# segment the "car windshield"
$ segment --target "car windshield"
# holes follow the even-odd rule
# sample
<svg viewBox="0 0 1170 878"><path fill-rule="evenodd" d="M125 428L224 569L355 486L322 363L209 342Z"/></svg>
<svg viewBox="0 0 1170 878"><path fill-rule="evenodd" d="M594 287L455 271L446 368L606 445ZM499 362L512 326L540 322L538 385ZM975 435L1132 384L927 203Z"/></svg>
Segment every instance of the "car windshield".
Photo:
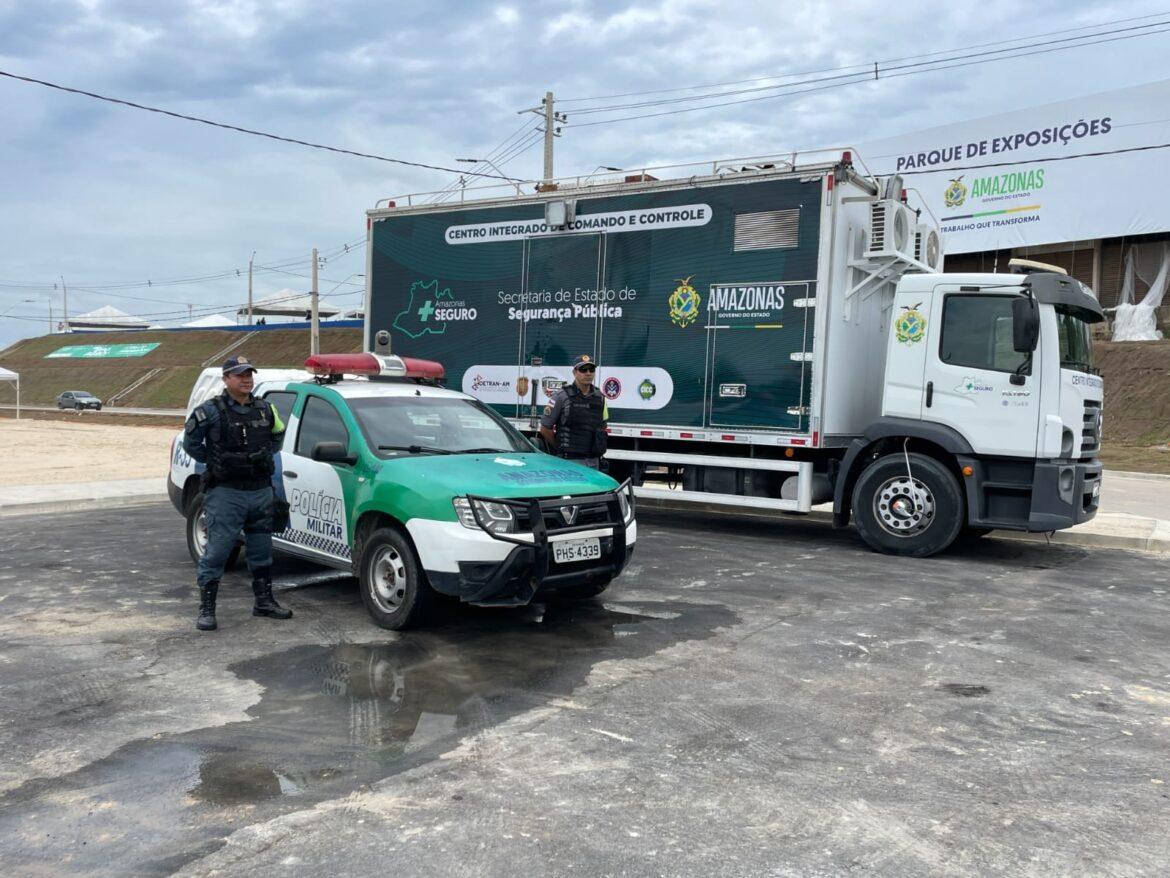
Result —
<svg viewBox="0 0 1170 878"><path fill-rule="evenodd" d="M504 419L475 400L452 397L409 396L405 397L372 397L352 399L348 402L371 449L381 457L395 457L423 454L490 452L532 452L536 450L530 442Z"/></svg>
<svg viewBox="0 0 1170 878"><path fill-rule="evenodd" d="M1061 306L1056 306L1061 367L1084 372L1094 372L1092 340L1089 324L1070 310Z"/></svg>

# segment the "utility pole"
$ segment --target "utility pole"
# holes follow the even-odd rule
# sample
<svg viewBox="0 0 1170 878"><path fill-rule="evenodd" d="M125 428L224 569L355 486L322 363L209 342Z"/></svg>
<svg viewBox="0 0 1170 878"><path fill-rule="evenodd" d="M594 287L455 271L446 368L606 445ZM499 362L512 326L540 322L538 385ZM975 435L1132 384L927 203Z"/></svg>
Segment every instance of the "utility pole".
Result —
<svg viewBox="0 0 1170 878"><path fill-rule="evenodd" d="M554 175L553 166L554 108L553 93L549 90L545 95L543 103L545 124L544 129L544 156L543 181L545 185L551 184Z"/></svg>
<svg viewBox="0 0 1170 878"><path fill-rule="evenodd" d="M248 325L253 325L253 262L256 251L253 251L249 261L248 272L248 295L247 318Z"/></svg>
<svg viewBox="0 0 1170 878"><path fill-rule="evenodd" d="M63 276L61 276L61 280L63 293L63 318L62 320L64 332L69 332L67 298L67 288Z"/></svg>
<svg viewBox="0 0 1170 878"><path fill-rule="evenodd" d="M567 122L567 115L555 111L555 105L553 92L547 91L540 106L518 111L521 113L532 112L541 116L543 120L544 152L543 180L540 189L551 188L554 175L553 152L553 137L560 137L560 129L557 124Z"/></svg>
<svg viewBox="0 0 1170 878"><path fill-rule="evenodd" d="M310 355L319 355L319 311L318 282L318 248L312 249L311 296L311 346Z"/></svg>

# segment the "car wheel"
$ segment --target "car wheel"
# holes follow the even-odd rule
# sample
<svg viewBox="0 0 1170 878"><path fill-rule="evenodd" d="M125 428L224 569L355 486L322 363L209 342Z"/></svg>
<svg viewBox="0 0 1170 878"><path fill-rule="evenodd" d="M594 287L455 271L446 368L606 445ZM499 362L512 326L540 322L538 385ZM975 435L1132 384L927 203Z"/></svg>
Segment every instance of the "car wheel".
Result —
<svg viewBox="0 0 1170 878"><path fill-rule="evenodd" d="M392 630L400 630L418 625L424 621L434 607L436 595L426 580L413 545L403 533L393 528L382 528L375 531L363 542L359 579L362 598L369 614L380 627Z"/></svg>
<svg viewBox="0 0 1170 878"><path fill-rule="evenodd" d="M905 454L889 454L870 464L857 480L852 497L854 520L862 537L874 550L887 554L926 558L945 549L956 539L965 519L963 495L957 478L939 462L922 454L909 454L909 471Z"/></svg>
<svg viewBox="0 0 1170 878"><path fill-rule="evenodd" d="M186 520L186 535L189 554L197 566L206 550L208 538L206 517L204 509L204 495L200 492L192 500L188 508ZM225 574L235 566L241 552L242 547L238 542L230 552L224 567Z"/></svg>

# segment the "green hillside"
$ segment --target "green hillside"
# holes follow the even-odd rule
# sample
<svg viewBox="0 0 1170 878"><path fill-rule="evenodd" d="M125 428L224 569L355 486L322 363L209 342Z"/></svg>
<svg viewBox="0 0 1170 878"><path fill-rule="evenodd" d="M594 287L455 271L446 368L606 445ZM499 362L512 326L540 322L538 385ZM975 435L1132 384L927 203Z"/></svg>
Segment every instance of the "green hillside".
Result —
<svg viewBox="0 0 1170 878"><path fill-rule="evenodd" d="M261 367L300 367L309 353L309 333L305 328L285 330L243 331L200 330L185 332L163 331L134 331L43 336L20 341L0 352L0 366L20 373L22 401L30 405L53 404L60 393L67 390L85 390L105 400L157 369L149 379L117 401L115 405L160 408L182 408L186 404L193 382L208 360L214 366L230 356L243 354ZM45 358L63 346L84 345L145 344L158 342L158 347L143 357L110 359ZM356 327L320 329L320 349L325 352L357 352L362 350L361 329Z"/></svg>

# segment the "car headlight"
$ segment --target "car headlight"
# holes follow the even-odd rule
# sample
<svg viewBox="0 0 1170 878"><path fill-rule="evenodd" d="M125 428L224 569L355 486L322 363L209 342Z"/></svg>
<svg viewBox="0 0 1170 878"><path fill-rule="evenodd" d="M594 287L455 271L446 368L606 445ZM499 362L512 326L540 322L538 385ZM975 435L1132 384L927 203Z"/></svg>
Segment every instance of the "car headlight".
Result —
<svg viewBox="0 0 1170 878"><path fill-rule="evenodd" d="M460 522L464 527L477 530L486 529L495 533L511 533L516 531L516 517L511 507L506 504L489 502L480 500L470 500L465 497L455 497L452 502ZM478 511L479 520L475 517Z"/></svg>

